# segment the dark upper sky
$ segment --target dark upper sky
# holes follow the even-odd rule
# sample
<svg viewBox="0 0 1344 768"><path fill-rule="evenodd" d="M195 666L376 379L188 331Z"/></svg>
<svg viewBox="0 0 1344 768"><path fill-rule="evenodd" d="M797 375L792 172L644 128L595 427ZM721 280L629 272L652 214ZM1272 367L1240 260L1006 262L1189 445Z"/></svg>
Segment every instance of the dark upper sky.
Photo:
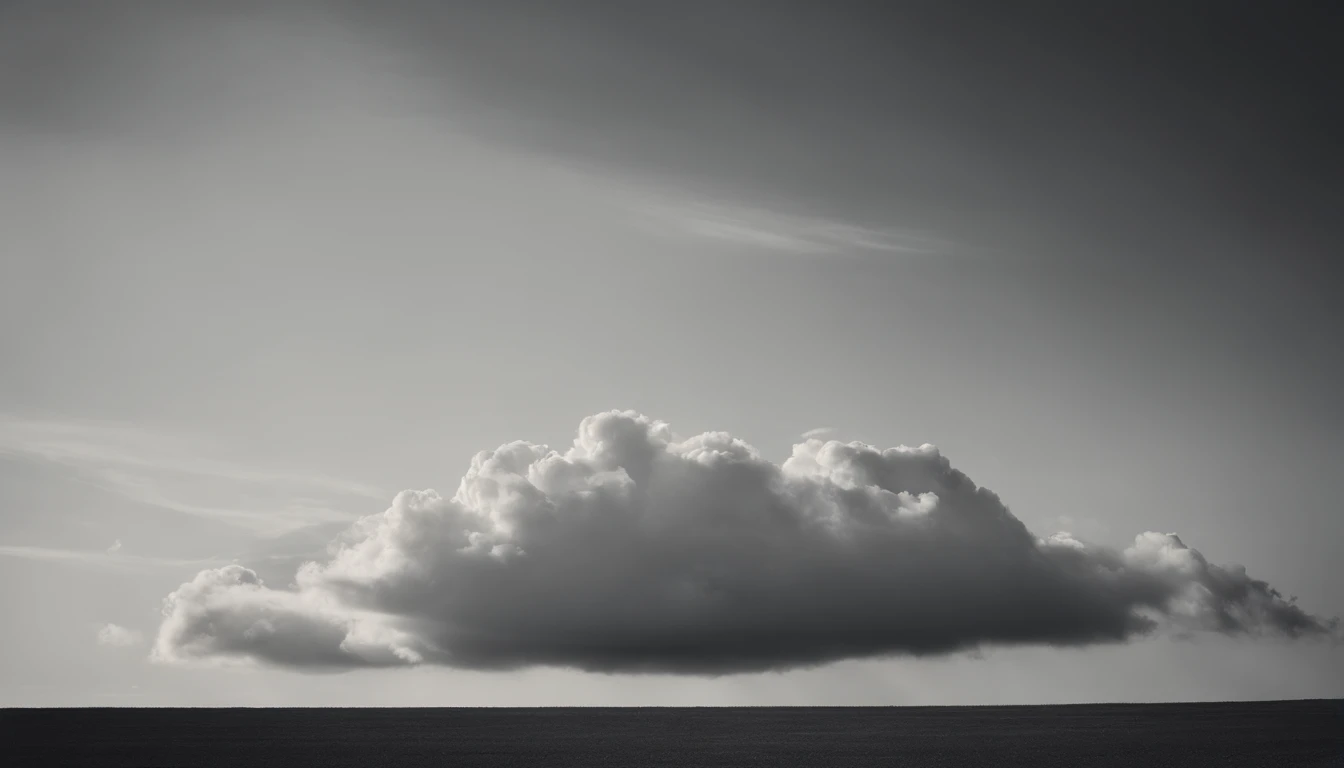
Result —
<svg viewBox="0 0 1344 768"><path fill-rule="evenodd" d="M1344 422L1330 405L1344 378L1326 354L1341 330L1339 249L1344 240L1344 109L1337 94L1344 9L1333 3L1186 2L870 3L691 2L674 3L419 3L357 8L362 22L387 31L396 48L410 52L426 81L481 105L459 119L482 135L568 163L620 170L780 207L943 234L970 250L998 254L966 269L965 280L985 282L986 291L1020 283L1025 300L1070 306L1071 320L1099 336L1139 338L1171 357L1202 361L1296 401L1337 428ZM1024 270L1021 258L1044 261Z"/></svg>
<svg viewBox="0 0 1344 768"><path fill-rule="evenodd" d="M904 220L989 247L1067 242L1072 254L1226 259L1228 250L1276 248L1276 262L1316 281L1333 275L1324 258L1340 237L1343 111L1336 93L1343 11L1334 3L1191 2L829 3L740 2L613 3L515 1L496 3L444 2L341 3L360 32L382 33L431 85L474 97L481 108L459 119L493 138L579 161L673 177L872 221ZM122 37L178 14L170 4L141 3L150 14L121 13L92 4L53 23L38 3L9 2L8 65L0 89L6 122L77 131L124 108L97 70ZM301 13L289 31L304 35Z"/></svg>
<svg viewBox="0 0 1344 768"><path fill-rule="evenodd" d="M373 23L387 22L404 43L421 51L426 73L440 75L489 104L533 119L491 128L522 144L587 160L706 179L871 219L906 217L941 229L966 229L965 211L977 211L974 230L991 243L1043 236L1042 228L1090 240L1094 247L1149 251L1202 230L1233 241L1255 238L1318 252L1339 230L1341 155L1338 145L1344 114L1334 92L1342 10L1329 3L690 3L529 3L360 6Z"/></svg>

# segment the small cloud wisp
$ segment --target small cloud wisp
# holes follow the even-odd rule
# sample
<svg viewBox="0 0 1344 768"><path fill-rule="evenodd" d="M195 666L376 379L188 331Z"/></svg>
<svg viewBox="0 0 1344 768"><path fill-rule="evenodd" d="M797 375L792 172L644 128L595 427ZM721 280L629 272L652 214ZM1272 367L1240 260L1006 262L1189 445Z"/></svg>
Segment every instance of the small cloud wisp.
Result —
<svg viewBox="0 0 1344 768"><path fill-rule="evenodd" d="M76 420L34 419L0 413L0 458L13 457L36 459L65 468L102 489L133 502L225 524L265 536L280 535L310 526L349 521L352 517L338 508L352 498L387 498L384 492L366 485L315 475L271 472L203 456L188 441L130 425ZM261 507L244 504L221 504L201 498L201 487L230 489L223 497L266 498L274 501Z"/></svg>
<svg viewBox="0 0 1344 768"><path fill-rule="evenodd" d="M96 638L99 645L108 647L121 648L131 647L141 644L143 636L140 632L112 623L107 623L98 630Z"/></svg>
<svg viewBox="0 0 1344 768"><path fill-rule="evenodd" d="M894 254L927 255L946 250L947 244L930 237L896 229L876 229L820 218L795 216L762 210L704 203L682 204L647 204L637 211L660 228L683 234L766 251L812 255L873 252Z"/></svg>

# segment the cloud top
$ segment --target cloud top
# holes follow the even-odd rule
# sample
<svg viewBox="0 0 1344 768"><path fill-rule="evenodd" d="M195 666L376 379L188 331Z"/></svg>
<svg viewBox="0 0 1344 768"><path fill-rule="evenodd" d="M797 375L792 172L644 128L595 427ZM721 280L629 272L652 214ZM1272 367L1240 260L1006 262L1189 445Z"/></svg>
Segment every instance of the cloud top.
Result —
<svg viewBox="0 0 1344 768"><path fill-rule="evenodd" d="M892 654L940 654L987 644L1083 644L1122 641L1160 629L1301 637L1335 634L1338 623L1311 615L1238 567L1214 565L1174 534L1143 533L1123 552L1090 545L1066 533L1037 538L989 490L978 487L933 446L883 448L808 438L780 465L764 459L748 443L716 431L678 441L667 424L635 413L612 411L583 419L573 444L562 452L520 440L476 455L452 497L431 490L400 492L386 512L361 519L331 547L329 560L304 564L291 589L272 589L241 564L203 571L168 597L153 654L160 661L255 661L304 668L441 664L481 670L552 664L604 672L726 673L765 670Z"/></svg>

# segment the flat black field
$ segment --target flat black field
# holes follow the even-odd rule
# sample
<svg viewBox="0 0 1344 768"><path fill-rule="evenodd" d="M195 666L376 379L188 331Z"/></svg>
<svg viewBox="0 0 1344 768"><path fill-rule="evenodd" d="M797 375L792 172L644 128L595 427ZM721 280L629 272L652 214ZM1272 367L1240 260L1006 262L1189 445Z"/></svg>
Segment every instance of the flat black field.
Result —
<svg viewBox="0 0 1344 768"><path fill-rule="evenodd" d="M931 766L1344 766L1344 711L1333 700L1249 703L927 708L299 709L0 709L0 765L14 766L592 766Z"/></svg>

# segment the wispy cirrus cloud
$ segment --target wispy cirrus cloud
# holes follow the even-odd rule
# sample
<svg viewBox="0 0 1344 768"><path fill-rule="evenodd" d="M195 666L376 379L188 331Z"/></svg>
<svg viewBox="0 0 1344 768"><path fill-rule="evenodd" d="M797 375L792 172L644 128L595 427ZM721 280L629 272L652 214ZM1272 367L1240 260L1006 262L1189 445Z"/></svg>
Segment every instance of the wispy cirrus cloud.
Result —
<svg viewBox="0 0 1344 768"><path fill-rule="evenodd" d="M938 253L948 247L946 242L926 234L897 229L876 229L824 218L788 215L762 209L700 202L690 203L656 202L635 206L635 211L657 230L689 236L717 240L748 247L799 254L835 254L870 252L883 252L892 254L925 255Z"/></svg>
<svg viewBox="0 0 1344 768"><path fill-rule="evenodd" d="M368 485L320 475L268 471L201 456L189 441L131 425L96 421L31 419L0 414L0 453L22 453L69 465L100 464L213 477L250 483L287 484L379 499L387 497L385 490Z"/></svg>
<svg viewBox="0 0 1344 768"><path fill-rule="evenodd" d="M36 561L55 562L120 570L149 570L159 568L174 568L203 567L227 564L231 560L219 557L190 559L157 557L123 553L118 550L88 550L19 545L0 545L0 557L15 558Z"/></svg>
<svg viewBox="0 0 1344 768"><path fill-rule="evenodd" d="M132 474L104 469L97 472L103 487L133 501L191 516L215 520L264 533L281 533L302 526L352 520L351 515L332 508L315 499L302 498L266 501L254 506L229 507L194 503L164 493L162 480L140 474Z"/></svg>
<svg viewBox="0 0 1344 768"><path fill-rule="evenodd" d="M75 420L31 419L6 415L0 417L0 458L7 456L40 460L66 468L80 478L131 501L200 518L217 521L264 535L277 535L306 526L351 520L356 517L337 508L340 499L387 499L391 494L372 486L321 475L271 471L210 458L189 441L132 425Z"/></svg>

